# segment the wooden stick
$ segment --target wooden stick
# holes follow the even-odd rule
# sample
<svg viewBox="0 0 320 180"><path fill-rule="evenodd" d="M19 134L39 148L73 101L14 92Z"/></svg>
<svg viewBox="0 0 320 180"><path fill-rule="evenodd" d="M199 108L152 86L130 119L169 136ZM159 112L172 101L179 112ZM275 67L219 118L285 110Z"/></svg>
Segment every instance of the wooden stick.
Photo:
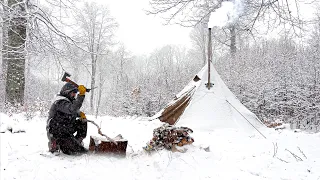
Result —
<svg viewBox="0 0 320 180"><path fill-rule="evenodd" d="M284 150L289 151L287 152L291 153L292 157L293 155L297 161L303 161L303 159L298 156L287 149Z"/></svg>
<svg viewBox="0 0 320 180"><path fill-rule="evenodd" d="M86 119L87 122L91 122L93 124L98 128L98 132L100 135L105 137L110 141L117 145L117 142L111 138L101 132L101 128L93 121L89 120Z"/></svg>

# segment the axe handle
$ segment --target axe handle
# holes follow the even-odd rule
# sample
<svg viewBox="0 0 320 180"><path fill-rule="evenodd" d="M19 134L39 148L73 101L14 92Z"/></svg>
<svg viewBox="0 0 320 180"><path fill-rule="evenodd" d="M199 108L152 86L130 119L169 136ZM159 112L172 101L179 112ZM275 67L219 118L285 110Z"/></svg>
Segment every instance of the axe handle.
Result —
<svg viewBox="0 0 320 180"><path fill-rule="evenodd" d="M67 77L65 81L68 82L70 82L71 83L77 87L80 86L78 84L68 78Z"/></svg>
<svg viewBox="0 0 320 180"><path fill-rule="evenodd" d="M67 77L65 81L68 82L70 82L71 83L77 87L80 86L78 84L68 78ZM87 89L86 87L86 92L90 92L91 89Z"/></svg>

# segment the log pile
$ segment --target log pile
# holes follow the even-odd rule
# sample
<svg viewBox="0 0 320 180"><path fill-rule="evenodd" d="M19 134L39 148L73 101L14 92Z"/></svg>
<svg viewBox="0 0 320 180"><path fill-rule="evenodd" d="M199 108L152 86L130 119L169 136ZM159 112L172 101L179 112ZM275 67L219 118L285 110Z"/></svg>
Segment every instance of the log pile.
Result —
<svg viewBox="0 0 320 180"><path fill-rule="evenodd" d="M163 149L172 150L176 149L176 146L182 146L194 143L194 139L188 134L193 133L193 130L187 127L176 127L172 125L166 124L153 130L153 137L147 144L144 148L144 150L149 151L159 150Z"/></svg>

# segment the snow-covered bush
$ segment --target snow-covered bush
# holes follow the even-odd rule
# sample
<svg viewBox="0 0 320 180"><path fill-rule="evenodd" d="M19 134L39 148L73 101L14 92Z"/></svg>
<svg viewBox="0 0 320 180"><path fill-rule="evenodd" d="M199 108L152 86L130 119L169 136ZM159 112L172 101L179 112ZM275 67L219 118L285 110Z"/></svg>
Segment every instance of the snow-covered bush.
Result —
<svg viewBox="0 0 320 180"><path fill-rule="evenodd" d="M285 38L276 40L257 42L253 46L249 46L238 51L236 59L225 57L221 58L215 65L222 78L228 86L244 105L257 115L262 120L266 119L272 121L280 119L295 126L297 128L314 131L319 131L320 119L320 83L318 78L320 70L320 63L317 59L320 57L314 55L311 50L312 46L308 47L299 47L296 43Z"/></svg>

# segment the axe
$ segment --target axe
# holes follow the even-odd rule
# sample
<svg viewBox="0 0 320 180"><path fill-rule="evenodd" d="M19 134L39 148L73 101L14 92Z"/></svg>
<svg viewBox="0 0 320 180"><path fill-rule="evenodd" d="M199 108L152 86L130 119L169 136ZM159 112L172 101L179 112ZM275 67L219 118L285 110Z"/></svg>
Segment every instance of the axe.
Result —
<svg viewBox="0 0 320 180"><path fill-rule="evenodd" d="M69 73L65 72L61 80L64 82L69 82L76 86L76 87L80 86L78 84L68 78L69 77L71 76ZM86 92L90 92L91 89L87 89L86 87Z"/></svg>

